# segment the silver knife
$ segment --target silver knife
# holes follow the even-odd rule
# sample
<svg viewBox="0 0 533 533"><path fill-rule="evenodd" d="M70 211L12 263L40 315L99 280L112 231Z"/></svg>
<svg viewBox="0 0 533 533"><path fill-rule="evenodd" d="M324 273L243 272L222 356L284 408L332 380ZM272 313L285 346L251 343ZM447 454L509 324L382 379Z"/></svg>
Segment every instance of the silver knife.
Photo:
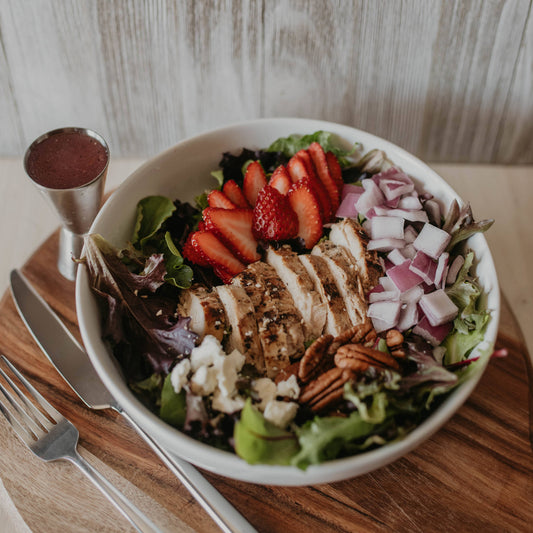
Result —
<svg viewBox="0 0 533 533"><path fill-rule="evenodd" d="M73 390L90 409L113 409L123 416L165 464L177 477L224 533L252 533L256 531L251 525L201 474L194 466L169 454L154 441L122 408L111 395L98 376L86 352L55 313L18 270L13 270L10 275L11 290L18 311L28 329L43 352Z"/></svg>

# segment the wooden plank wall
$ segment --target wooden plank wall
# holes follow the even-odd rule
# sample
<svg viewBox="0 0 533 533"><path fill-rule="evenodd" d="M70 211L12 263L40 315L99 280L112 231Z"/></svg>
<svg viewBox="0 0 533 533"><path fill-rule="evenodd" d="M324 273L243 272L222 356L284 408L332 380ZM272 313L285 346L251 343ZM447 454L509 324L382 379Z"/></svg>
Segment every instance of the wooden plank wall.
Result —
<svg viewBox="0 0 533 533"><path fill-rule="evenodd" d="M225 124L262 117L294 116L324 119L351 125L387 138L430 162L533 163L533 0L63 0L0 0L0 156L20 156L35 137L50 129L66 125L82 125L96 129L107 138L115 155L148 157L186 137Z"/></svg>

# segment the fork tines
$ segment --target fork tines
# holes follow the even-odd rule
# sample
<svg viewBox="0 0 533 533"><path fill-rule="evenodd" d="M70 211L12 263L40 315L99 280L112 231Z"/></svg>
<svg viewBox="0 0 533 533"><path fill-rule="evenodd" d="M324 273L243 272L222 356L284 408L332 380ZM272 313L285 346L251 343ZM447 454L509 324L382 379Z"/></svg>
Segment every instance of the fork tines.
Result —
<svg viewBox="0 0 533 533"><path fill-rule="evenodd" d="M18 380L19 386L2 367L0 370L0 390L4 398L0 397L0 410L18 435L25 443L30 444L45 435L63 417L33 386L3 354L0 359L11 373ZM34 399L48 416L48 418L36 407L29 397Z"/></svg>

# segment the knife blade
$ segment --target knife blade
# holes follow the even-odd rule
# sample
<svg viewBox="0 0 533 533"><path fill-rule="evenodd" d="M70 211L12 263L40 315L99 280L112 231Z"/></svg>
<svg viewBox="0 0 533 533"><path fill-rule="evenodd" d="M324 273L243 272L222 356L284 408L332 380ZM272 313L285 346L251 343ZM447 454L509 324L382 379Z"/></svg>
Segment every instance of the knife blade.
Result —
<svg viewBox="0 0 533 533"><path fill-rule="evenodd" d="M202 475L194 466L179 458L171 455L149 436L120 406L106 388L91 363L88 354L49 305L37 292L19 270L13 270L10 275L11 290L16 307L24 323L47 358L86 406L92 409L112 408L122 415L153 450L163 462L178 478L224 533L248 532L252 533L256 531L253 527Z"/></svg>

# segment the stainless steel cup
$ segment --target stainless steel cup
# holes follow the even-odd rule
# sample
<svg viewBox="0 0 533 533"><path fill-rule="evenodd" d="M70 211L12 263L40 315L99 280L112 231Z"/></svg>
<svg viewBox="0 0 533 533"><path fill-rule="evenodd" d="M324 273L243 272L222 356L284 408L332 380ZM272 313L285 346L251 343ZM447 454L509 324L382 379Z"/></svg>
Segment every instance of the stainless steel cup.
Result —
<svg viewBox="0 0 533 533"><path fill-rule="evenodd" d="M103 195L109 160L109 149L105 140L97 133L89 129L76 127L67 127L54 130L44 134L37 138L26 151L24 158L24 166L26 173L41 193L45 196L59 216L61 224L58 259L58 269L63 276L71 281L76 278L77 265L73 259L80 257L83 245L83 237L88 231L102 204ZM28 171L28 159L33 149L46 139L61 133L79 133L87 135L96 140L105 150L107 158L104 168L94 179L80 186L69 188L52 188L43 186L34 179Z"/></svg>

